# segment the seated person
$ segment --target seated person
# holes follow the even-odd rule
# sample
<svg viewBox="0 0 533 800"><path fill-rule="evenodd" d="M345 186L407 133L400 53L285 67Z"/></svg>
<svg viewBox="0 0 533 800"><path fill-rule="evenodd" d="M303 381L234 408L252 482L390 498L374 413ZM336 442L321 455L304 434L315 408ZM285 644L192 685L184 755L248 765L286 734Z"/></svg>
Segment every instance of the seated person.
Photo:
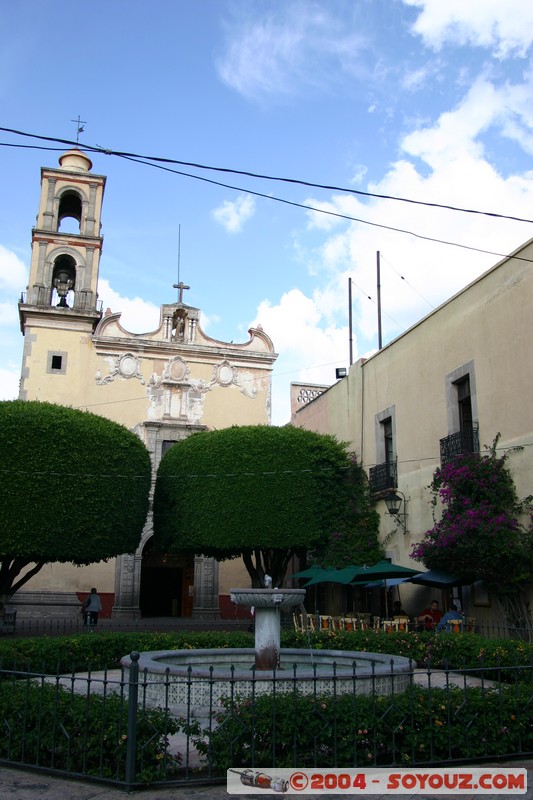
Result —
<svg viewBox="0 0 533 800"><path fill-rule="evenodd" d="M438 625L444 613L439 608L438 600L433 600L430 606L422 611L418 616L418 630L433 630Z"/></svg>
<svg viewBox="0 0 533 800"><path fill-rule="evenodd" d="M393 602L393 616L395 617L397 616L406 617L410 616L405 611L402 606L401 602L398 600Z"/></svg>
<svg viewBox="0 0 533 800"><path fill-rule="evenodd" d="M452 608L443 615L440 620L437 626L437 631L449 630L448 622L452 620L462 620L461 604L459 600L455 599L452 602Z"/></svg>

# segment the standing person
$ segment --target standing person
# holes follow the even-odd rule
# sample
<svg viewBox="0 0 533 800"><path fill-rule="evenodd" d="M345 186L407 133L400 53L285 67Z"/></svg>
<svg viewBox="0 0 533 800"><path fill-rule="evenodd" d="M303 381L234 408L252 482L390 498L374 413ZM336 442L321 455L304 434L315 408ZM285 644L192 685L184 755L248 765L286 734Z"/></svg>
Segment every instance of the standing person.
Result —
<svg viewBox="0 0 533 800"><path fill-rule="evenodd" d="M102 610L102 606L100 598L97 592L96 588L91 588L90 594L84 606L85 614L85 624L88 626L95 626L98 621L98 615Z"/></svg>
<svg viewBox="0 0 533 800"><path fill-rule="evenodd" d="M437 600L433 600L430 606L421 612L418 617L418 624L419 630L433 630L438 625L444 613L439 608L439 604Z"/></svg>

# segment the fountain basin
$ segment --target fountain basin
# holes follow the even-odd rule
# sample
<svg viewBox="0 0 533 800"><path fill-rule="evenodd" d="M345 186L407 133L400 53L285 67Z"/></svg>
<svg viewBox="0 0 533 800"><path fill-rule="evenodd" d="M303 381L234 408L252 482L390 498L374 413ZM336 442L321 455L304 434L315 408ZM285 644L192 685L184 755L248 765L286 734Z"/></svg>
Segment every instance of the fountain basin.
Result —
<svg viewBox="0 0 533 800"><path fill-rule="evenodd" d="M151 704L167 707L175 713L206 717L222 708L224 697L237 696L241 699L272 692L275 683L276 693L298 692L302 694L365 694L373 692L384 695L405 690L409 684L414 664L404 657L358 651L282 649L280 653L283 669L269 670L254 670L255 652L253 648L215 649L141 652L139 663L139 683L142 696ZM120 661L127 673L132 661L128 655Z"/></svg>

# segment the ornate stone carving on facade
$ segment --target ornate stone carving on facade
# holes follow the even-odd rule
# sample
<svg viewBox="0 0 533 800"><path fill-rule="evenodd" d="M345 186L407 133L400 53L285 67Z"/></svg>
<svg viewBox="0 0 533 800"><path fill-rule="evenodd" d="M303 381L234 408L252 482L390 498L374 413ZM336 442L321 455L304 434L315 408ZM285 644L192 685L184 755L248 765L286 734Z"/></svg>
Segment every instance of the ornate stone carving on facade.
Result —
<svg viewBox="0 0 533 800"><path fill-rule="evenodd" d="M182 357L178 356L166 362L161 378L161 382L164 383L168 382L177 383L187 381L190 373L190 370L185 360Z"/></svg>
<svg viewBox="0 0 533 800"><path fill-rule="evenodd" d="M253 384L251 377L239 371L226 360L214 366L212 376L212 385L217 384L223 387L234 385L244 394L252 399L256 397L257 393L257 389Z"/></svg>
<svg viewBox="0 0 533 800"><path fill-rule="evenodd" d="M323 392L323 390L314 389L308 388L302 388L298 395L297 399L297 403L302 404L306 404L320 396Z"/></svg>
<svg viewBox="0 0 533 800"><path fill-rule="evenodd" d="M120 356L107 356L103 359L109 364L109 374L103 378L98 370L95 376L96 385L105 385L113 381L117 375L121 380L128 380L134 378L139 379L142 385L146 383L142 374L140 364L140 358L130 353Z"/></svg>

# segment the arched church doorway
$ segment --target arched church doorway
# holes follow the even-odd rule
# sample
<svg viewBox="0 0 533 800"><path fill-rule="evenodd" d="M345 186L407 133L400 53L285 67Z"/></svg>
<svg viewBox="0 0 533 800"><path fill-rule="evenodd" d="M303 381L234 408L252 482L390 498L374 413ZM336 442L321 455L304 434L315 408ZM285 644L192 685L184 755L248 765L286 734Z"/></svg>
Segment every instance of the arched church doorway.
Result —
<svg viewBox="0 0 533 800"><path fill-rule="evenodd" d="M171 554L157 552L154 548L151 538L144 547L141 566L141 577L139 603L142 617L181 616L191 616L193 605L194 560L192 556L185 554Z"/></svg>

